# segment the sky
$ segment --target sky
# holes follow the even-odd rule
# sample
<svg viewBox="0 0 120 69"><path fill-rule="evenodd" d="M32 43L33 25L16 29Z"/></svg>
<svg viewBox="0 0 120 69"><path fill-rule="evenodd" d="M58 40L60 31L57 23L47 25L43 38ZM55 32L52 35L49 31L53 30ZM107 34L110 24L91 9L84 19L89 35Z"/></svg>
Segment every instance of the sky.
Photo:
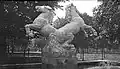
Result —
<svg viewBox="0 0 120 69"><path fill-rule="evenodd" d="M72 3L76 6L80 13L85 13L85 11L88 15L93 16L93 11L92 13L93 8L101 4L101 2L99 2L96 0L71 0ZM63 10L57 9L56 9L55 13L56 13L58 17L64 17L65 13ZM65 3L61 2L57 4L62 5L64 6L70 3L68 2Z"/></svg>

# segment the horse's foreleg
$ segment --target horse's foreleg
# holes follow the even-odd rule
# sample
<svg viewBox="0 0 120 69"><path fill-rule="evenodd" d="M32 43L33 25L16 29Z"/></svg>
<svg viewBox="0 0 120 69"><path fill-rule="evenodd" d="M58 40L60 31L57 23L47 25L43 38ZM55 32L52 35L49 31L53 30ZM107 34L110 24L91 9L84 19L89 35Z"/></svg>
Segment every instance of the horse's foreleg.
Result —
<svg viewBox="0 0 120 69"><path fill-rule="evenodd" d="M88 35L86 31L85 32L85 27L82 27L81 29L84 33L85 37L88 37Z"/></svg>
<svg viewBox="0 0 120 69"><path fill-rule="evenodd" d="M27 28L28 28L39 32L40 30L43 26L36 24L29 24L24 27Z"/></svg>
<svg viewBox="0 0 120 69"><path fill-rule="evenodd" d="M95 29L91 27L90 26L91 31L92 29L93 35L97 36L97 33Z"/></svg>
<svg viewBox="0 0 120 69"><path fill-rule="evenodd" d="M91 30L93 34L93 35L97 36L97 33L95 29L93 28L91 27L93 26L85 25L83 27L84 29L87 28Z"/></svg>
<svg viewBox="0 0 120 69"><path fill-rule="evenodd" d="M85 34L85 37L88 37L88 35L86 31L84 30L83 30Z"/></svg>
<svg viewBox="0 0 120 69"><path fill-rule="evenodd" d="M26 36L30 36L33 37L34 36L33 32L35 32L33 30L37 29L37 25L33 24L27 24L26 26L25 24ZM31 31L31 29L32 29L32 30Z"/></svg>

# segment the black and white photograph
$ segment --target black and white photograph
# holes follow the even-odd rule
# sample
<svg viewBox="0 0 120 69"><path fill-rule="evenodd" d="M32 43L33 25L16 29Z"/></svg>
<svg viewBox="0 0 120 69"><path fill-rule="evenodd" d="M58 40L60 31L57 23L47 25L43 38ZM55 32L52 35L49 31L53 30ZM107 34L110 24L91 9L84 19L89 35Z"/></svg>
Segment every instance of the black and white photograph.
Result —
<svg viewBox="0 0 120 69"><path fill-rule="evenodd" d="M120 69L120 0L54 0L48 1L50 0L44 1L46 0L38 1L10 1L4 0L6 1L0 1L0 69Z"/></svg>

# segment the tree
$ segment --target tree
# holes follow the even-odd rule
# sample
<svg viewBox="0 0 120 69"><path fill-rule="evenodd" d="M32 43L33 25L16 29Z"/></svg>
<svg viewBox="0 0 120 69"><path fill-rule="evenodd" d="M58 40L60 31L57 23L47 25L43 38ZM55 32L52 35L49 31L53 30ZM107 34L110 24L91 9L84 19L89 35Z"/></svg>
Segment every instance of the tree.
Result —
<svg viewBox="0 0 120 69"><path fill-rule="evenodd" d="M94 8L93 12L94 14L94 16L93 21L95 25L94 25L98 32L99 32L99 36L101 36L103 38L107 39L109 44L114 45L119 45L120 43L120 11L119 7L120 1L118 0L102 0L102 4L100 5L99 6L99 7Z"/></svg>

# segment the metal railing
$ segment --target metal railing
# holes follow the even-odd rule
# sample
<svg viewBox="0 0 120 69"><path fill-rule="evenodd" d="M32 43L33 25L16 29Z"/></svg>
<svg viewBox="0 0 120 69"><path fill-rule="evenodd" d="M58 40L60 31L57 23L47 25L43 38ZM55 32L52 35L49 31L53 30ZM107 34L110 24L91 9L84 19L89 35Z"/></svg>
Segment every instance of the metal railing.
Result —
<svg viewBox="0 0 120 69"><path fill-rule="evenodd" d="M19 50L15 50L14 48L9 49L9 48L8 46L7 52L8 56L13 56L13 55L17 56L26 57L41 57L42 51L41 50L39 51L35 51L28 48L28 49ZM37 54L37 55L36 56L36 54Z"/></svg>
<svg viewBox="0 0 120 69"><path fill-rule="evenodd" d="M98 49L91 49L85 48L87 49L81 49L77 50L76 56L77 56L79 60L101 60L102 58L102 60L106 59L111 60L119 60L120 62L120 50L119 49L117 50L113 50L115 49L108 50L104 48Z"/></svg>

